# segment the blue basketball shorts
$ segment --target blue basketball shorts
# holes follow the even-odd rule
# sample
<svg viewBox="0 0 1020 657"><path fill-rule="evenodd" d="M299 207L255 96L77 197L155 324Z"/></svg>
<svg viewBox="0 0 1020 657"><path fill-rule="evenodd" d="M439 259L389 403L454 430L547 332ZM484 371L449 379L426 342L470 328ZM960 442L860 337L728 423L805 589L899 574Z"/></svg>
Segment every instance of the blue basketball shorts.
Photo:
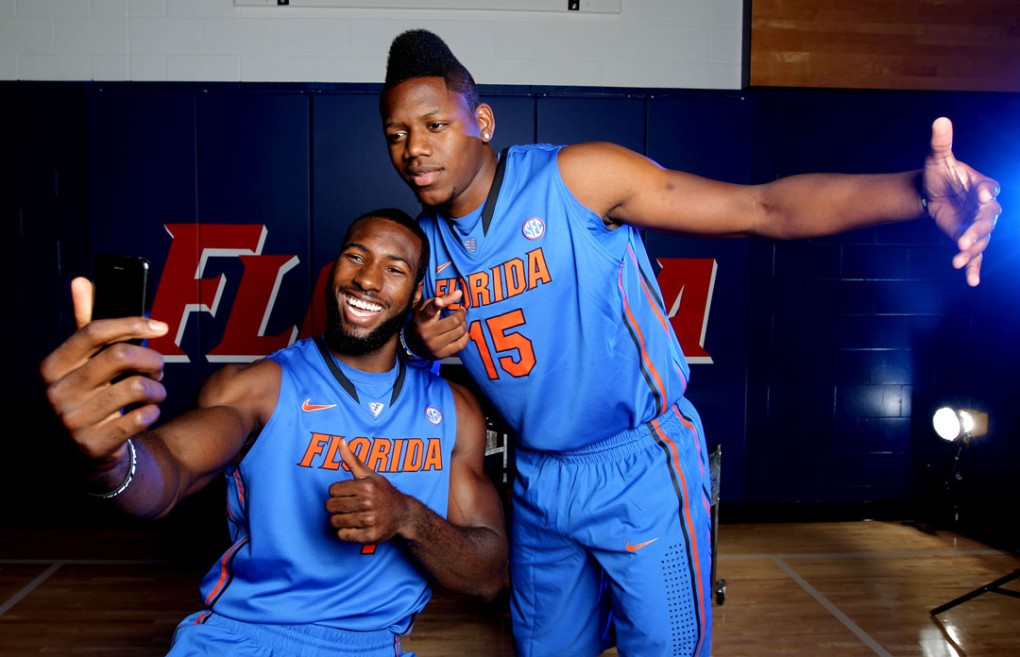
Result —
<svg viewBox="0 0 1020 657"><path fill-rule="evenodd" d="M569 453L547 453L517 449L512 513L510 575L512 588L511 607L516 648L519 657L595 657L615 642L621 657L691 656L708 657L710 649L712 586L711 581L711 486L707 451L699 416L685 398L663 415L634 430Z"/></svg>
<svg viewBox="0 0 1020 657"><path fill-rule="evenodd" d="M289 625L240 622L206 610L190 615L178 624L168 657L414 657L414 653L402 653L400 646L400 636L388 631L366 632L351 632L318 625Z"/></svg>

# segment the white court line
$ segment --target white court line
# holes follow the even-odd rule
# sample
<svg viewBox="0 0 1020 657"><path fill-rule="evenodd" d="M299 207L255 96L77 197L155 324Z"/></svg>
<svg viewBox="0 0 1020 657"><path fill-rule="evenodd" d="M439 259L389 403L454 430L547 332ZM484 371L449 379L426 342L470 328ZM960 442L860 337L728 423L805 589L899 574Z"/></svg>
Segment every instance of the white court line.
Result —
<svg viewBox="0 0 1020 657"><path fill-rule="evenodd" d="M1000 550L988 549L975 549L971 550L903 551L832 553L760 554L719 555L717 561L769 560L773 562L876 654L880 657L893 657L880 644L795 571L787 562L801 559L889 559L934 557L1011 555Z"/></svg>
<svg viewBox="0 0 1020 657"><path fill-rule="evenodd" d="M771 559L781 569L795 581L819 603L842 623L877 655L881 657L892 657L892 654L887 651L876 641L832 603L798 574L781 558Z"/></svg>
<svg viewBox="0 0 1020 657"><path fill-rule="evenodd" d="M54 573L62 566L62 562L55 562L41 574L6 601L0 607L0 617L8 610L33 591Z"/></svg>
<svg viewBox="0 0 1020 657"><path fill-rule="evenodd" d="M35 590L64 565L141 565L162 564L168 562L157 560L125 560L75 559L57 560L51 559L0 559L0 565L27 565L52 564L31 582L0 605L0 616L4 615L7 611Z"/></svg>

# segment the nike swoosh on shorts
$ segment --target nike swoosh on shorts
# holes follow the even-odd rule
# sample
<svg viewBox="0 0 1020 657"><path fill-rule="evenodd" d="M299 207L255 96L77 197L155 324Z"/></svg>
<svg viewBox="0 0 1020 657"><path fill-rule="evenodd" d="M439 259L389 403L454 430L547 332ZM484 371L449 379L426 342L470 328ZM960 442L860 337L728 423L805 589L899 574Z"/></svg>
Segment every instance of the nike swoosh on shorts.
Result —
<svg viewBox="0 0 1020 657"><path fill-rule="evenodd" d="M658 540L658 538L653 538L653 539L640 543L633 545L628 541L626 545L627 552L635 552Z"/></svg>

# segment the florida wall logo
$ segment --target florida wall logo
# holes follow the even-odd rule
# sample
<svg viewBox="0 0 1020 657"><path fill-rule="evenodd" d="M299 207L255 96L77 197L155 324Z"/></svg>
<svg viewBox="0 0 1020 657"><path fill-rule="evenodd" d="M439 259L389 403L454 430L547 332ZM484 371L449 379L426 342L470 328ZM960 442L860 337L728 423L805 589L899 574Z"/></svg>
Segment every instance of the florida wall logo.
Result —
<svg viewBox="0 0 1020 657"><path fill-rule="evenodd" d="M189 363L199 355L187 354L181 345L188 323L204 312L214 317L222 306L229 305L231 309L219 341L204 356L210 363L250 362L289 345L299 338L316 334L324 330L324 294L331 263L319 271L310 304L303 317L276 334L267 334L267 328L287 273L300 263L298 255L264 254L263 249L268 232L264 224L189 224L165 224L172 239L151 308L151 316L169 324L170 329L164 337L150 341L149 346L163 354L166 362ZM712 363L711 357L704 347L718 262L710 258L661 258L657 261L661 268L657 278L672 327L690 363ZM214 258L236 258L243 264L239 280L228 286L226 274L205 277L206 266ZM237 291L228 305L223 296L228 287Z"/></svg>

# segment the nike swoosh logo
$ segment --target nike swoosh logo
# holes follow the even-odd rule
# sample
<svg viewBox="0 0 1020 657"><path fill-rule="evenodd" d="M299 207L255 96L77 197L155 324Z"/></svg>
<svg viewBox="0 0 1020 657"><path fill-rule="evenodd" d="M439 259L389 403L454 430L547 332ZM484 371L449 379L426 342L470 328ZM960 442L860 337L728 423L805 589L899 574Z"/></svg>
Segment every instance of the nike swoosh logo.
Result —
<svg viewBox="0 0 1020 657"><path fill-rule="evenodd" d="M448 261L436 267L435 273L438 274L442 272L445 268L449 267L452 263L452 261Z"/></svg>
<svg viewBox="0 0 1020 657"><path fill-rule="evenodd" d="M309 398L302 403L301 408L304 412L311 412L329 409L337 406L337 404L311 404Z"/></svg>
<svg viewBox="0 0 1020 657"><path fill-rule="evenodd" d="M658 537L635 545L631 545L629 540L626 545L627 552L635 552L658 540Z"/></svg>

